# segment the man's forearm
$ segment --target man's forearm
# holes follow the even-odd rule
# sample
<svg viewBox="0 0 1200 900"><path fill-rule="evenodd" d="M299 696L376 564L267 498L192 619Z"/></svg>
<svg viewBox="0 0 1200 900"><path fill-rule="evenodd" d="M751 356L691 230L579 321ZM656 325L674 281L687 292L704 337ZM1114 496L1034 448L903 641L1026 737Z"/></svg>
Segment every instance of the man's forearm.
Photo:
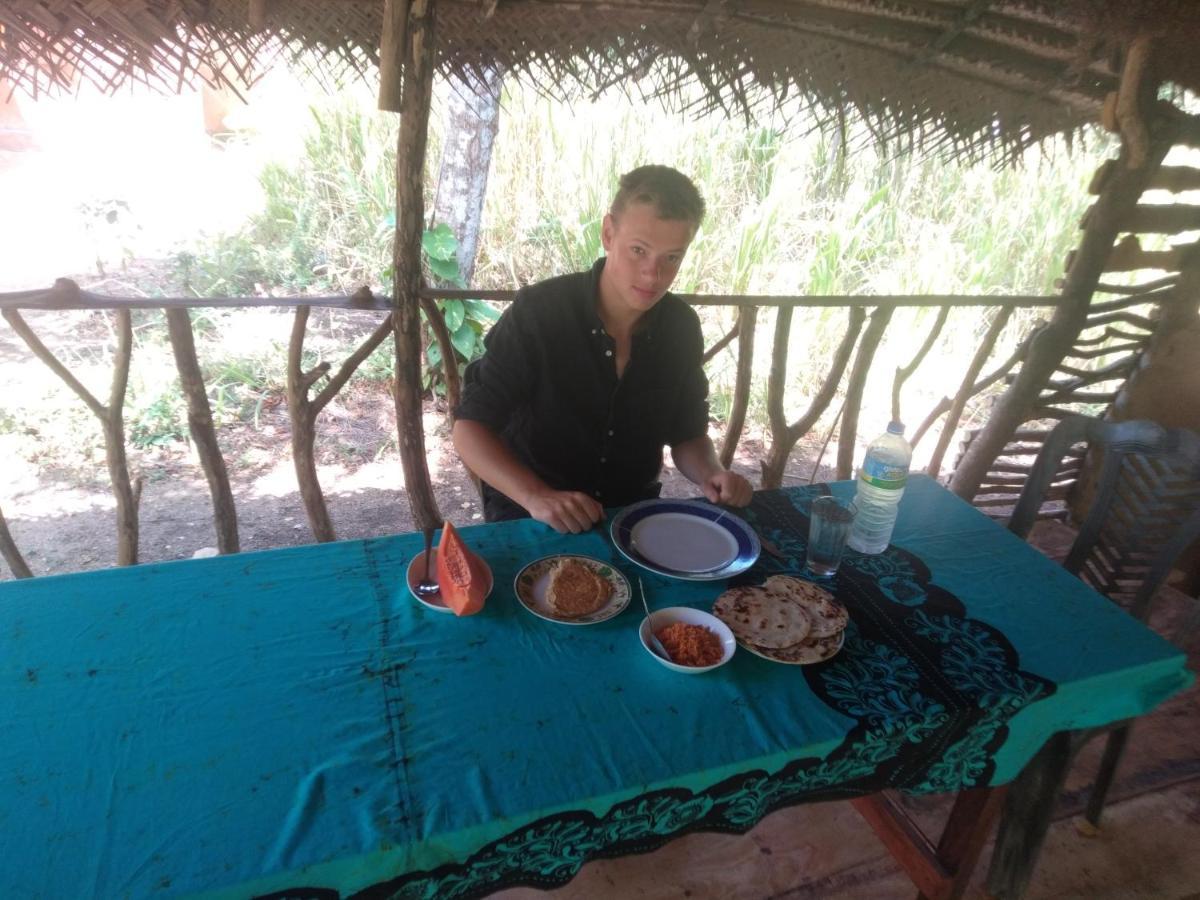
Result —
<svg viewBox="0 0 1200 900"><path fill-rule="evenodd" d="M528 507L528 498L531 494L548 489L545 483L531 470L517 459L505 443L487 426L477 421L463 419L455 422L451 433L455 447L464 464L482 480L521 505Z"/></svg>
<svg viewBox="0 0 1200 900"><path fill-rule="evenodd" d="M714 475L724 470L720 463L711 439L706 435L702 435L672 447L671 452L675 466L684 476L697 485L702 485Z"/></svg>

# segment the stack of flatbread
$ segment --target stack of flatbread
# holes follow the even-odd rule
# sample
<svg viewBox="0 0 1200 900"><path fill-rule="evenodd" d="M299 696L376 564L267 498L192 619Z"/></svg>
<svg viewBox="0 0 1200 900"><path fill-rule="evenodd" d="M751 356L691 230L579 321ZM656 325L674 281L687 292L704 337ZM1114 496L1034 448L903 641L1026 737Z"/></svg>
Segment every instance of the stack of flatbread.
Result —
<svg viewBox="0 0 1200 900"><path fill-rule="evenodd" d="M789 576L778 575L768 578L762 586L730 588L716 600L713 613L726 623L741 644L752 652L769 659L792 664L807 664L825 661L835 655L841 647L848 616L846 608L827 590L811 582Z"/></svg>
<svg viewBox="0 0 1200 900"><path fill-rule="evenodd" d="M592 613L607 603L613 592L613 586L611 582L577 559L568 558L559 561L552 571L546 597L553 611L565 618L577 618Z"/></svg>

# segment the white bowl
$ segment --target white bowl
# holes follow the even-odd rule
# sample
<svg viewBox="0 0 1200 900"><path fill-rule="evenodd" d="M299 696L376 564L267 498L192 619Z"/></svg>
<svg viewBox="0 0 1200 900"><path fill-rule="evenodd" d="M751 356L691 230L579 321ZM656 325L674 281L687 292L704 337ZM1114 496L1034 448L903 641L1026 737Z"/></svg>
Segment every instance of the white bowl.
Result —
<svg viewBox="0 0 1200 900"><path fill-rule="evenodd" d="M674 623L679 622L704 626L717 636L721 642L724 653L721 659L712 665L700 667L677 664L664 658L651 648L649 641L651 631L649 619L643 617L639 629L639 635L642 646L658 662L669 669L685 674L699 674L722 666L732 658L736 649L736 639L726 624L716 617L704 611L688 607L671 607L652 611L654 628L659 631Z"/></svg>
<svg viewBox="0 0 1200 900"><path fill-rule="evenodd" d="M423 549L410 563L407 569L406 581L410 592L422 605L435 612L453 614L453 610L446 605L439 592L428 597L423 597L416 592L416 585L425 575L425 554ZM475 558L481 561L486 572L486 584L485 601L493 589L493 578L490 566L474 553ZM431 547L430 571L436 581L437 547Z"/></svg>

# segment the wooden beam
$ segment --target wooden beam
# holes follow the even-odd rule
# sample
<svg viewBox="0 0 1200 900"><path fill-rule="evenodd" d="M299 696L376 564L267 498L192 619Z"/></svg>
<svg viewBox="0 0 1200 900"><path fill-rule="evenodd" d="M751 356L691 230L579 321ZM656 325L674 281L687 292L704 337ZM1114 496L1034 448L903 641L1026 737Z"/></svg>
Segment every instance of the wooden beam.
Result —
<svg viewBox="0 0 1200 900"><path fill-rule="evenodd" d="M863 391L876 350L890 321L893 309L880 306L872 314L857 351L847 384L837 456L837 478L842 481L852 476L858 420Z"/></svg>
<svg viewBox="0 0 1200 900"><path fill-rule="evenodd" d="M12 536L2 511L0 511L0 553L7 563L15 578L28 578L33 577L33 573L19 551Z"/></svg>
<svg viewBox="0 0 1200 900"><path fill-rule="evenodd" d="M379 70L380 74L379 109L397 113L401 111L403 76L403 62L406 37L405 33L408 10L408 0L384 0L381 29Z"/></svg>
<svg viewBox="0 0 1200 900"><path fill-rule="evenodd" d="M351 295L260 297L234 296L206 297L121 297L79 290L65 291L55 288L0 293L0 309L83 310L109 309L200 308L294 308L301 307L391 311L395 302L384 294L363 288ZM828 308L847 307L872 308L880 306L905 307L1015 307L1024 308L1055 307L1061 299L1054 295L745 295L719 294L678 294L681 300L695 306ZM477 289L423 288L418 295L423 299L478 299L501 303L512 302L518 291L509 289Z"/></svg>
<svg viewBox="0 0 1200 900"><path fill-rule="evenodd" d="M737 366L735 381L734 396L719 457L721 464L726 468L730 468L742 432L748 407L752 376L752 367L756 327L757 307L743 307L738 310L737 328L738 340Z"/></svg>
<svg viewBox="0 0 1200 900"><path fill-rule="evenodd" d="M255 31L261 31L266 28L269 11L270 0L248 0L248 21L251 28Z"/></svg>
<svg viewBox="0 0 1200 900"><path fill-rule="evenodd" d="M223 554L236 553L240 550L236 511L227 471L217 438L206 387L198 359L190 317L186 310L177 308L165 310L169 337L187 406L189 430L208 484L213 506L213 518L219 552Z"/></svg>
<svg viewBox="0 0 1200 900"><path fill-rule="evenodd" d="M1162 166L1151 179L1148 186L1149 189L1159 189L1177 193L1194 190L1200 190L1200 169L1186 166Z"/></svg>
<svg viewBox="0 0 1200 900"><path fill-rule="evenodd" d="M927 474L934 478L938 476L945 453L963 412L967 401L974 393L975 382L1012 313L1011 307L998 311L988 328L980 345L969 364L953 402L926 470Z"/></svg>
<svg viewBox="0 0 1200 900"><path fill-rule="evenodd" d="M393 255L395 309L392 316L395 345L395 398L399 447L408 499L417 528L435 528L443 522L432 488L427 463L423 420L421 370L422 342L420 303L423 284L421 244L424 227L423 177L425 162L435 54L435 0L411 0L405 25L404 74L397 152L396 228Z"/></svg>
<svg viewBox="0 0 1200 900"><path fill-rule="evenodd" d="M1153 205L1145 204L1136 206L1122 224L1123 229L1134 232L1171 234L1200 229L1200 205L1176 204Z"/></svg>

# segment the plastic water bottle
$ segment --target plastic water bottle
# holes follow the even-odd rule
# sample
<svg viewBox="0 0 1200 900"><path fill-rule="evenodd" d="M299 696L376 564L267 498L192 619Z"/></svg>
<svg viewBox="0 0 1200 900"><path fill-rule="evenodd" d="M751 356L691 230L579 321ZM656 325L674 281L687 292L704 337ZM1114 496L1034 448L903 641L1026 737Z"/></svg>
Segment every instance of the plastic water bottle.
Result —
<svg viewBox="0 0 1200 900"><path fill-rule="evenodd" d="M905 489L912 453L911 447L903 437L904 425L896 420L888 423L887 432L871 442L867 449L863 463L859 471L856 499L857 513L847 543L849 547L866 554L878 554L885 550L889 542L897 516L899 503Z"/></svg>

